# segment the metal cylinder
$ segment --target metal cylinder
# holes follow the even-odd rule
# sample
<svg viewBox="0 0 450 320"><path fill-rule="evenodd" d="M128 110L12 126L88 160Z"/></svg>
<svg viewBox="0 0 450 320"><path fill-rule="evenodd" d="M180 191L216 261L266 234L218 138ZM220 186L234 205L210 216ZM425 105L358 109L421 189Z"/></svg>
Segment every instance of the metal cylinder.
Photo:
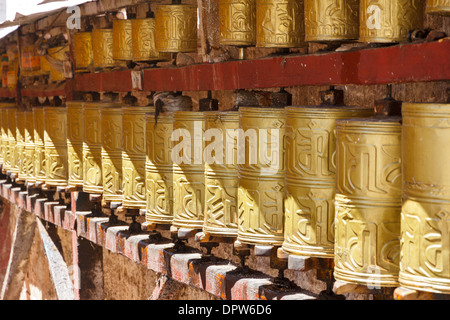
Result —
<svg viewBox="0 0 450 320"><path fill-rule="evenodd" d="M16 162L18 169L17 181L22 181L23 183L26 179L26 173L24 164L25 146L25 116L24 111L16 111L16 147L17 151L16 156Z"/></svg>
<svg viewBox="0 0 450 320"><path fill-rule="evenodd" d="M448 159L445 155L447 148L450 143L450 104L423 104L403 103L403 139L402 143L403 167L403 203L401 221L401 259L399 280L402 287L423 291L445 294L450 294L450 213L450 176Z"/></svg>
<svg viewBox="0 0 450 320"><path fill-rule="evenodd" d="M76 69L82 71L86 70L93 65L93 57L92 36L92 32L79 32L74 34L74 50Z"/></svg>
<svg viewBox="0 0 450 320"><path fill-rule="evenodd" d="M205 158L205 214L203 230L206 234L214 236L227 237L237 237L238 229L238 217L237 213L239 181L238 177L237 158L237 136L239 125L239 113L236 111L209 112L205 113L205 147L205 156L210 156L211 159Z"/></svg>
<svg viewBox="0 0 450 320"><path fill-rule="evenodd" d="M150 223L165 224L170 224L173 219L173 173L172 150L172 142L171 137L173 130L173 113L167 113L159 114L156 122L155 114L151 113L146 115L146 180L147 198L146 221Z"/></svg>
<svg viewBox="0 0 450 320"><path fill-rule="evenodd" d="M256 0L219 0L219 26L220 44L225 45L231 45L244 47L245 46L251 46L256 44Z"/></svg>
<svg viewBox="0 0 450 320"><path fill-rule="evenodd" d="M101 123L102 145L102 170L103 192L103 198L105 201L116 202L121 202L123 198L122 195L122 155L123 147L122 134L123 130L122 121L122 107L101 107Z"/></svg>
<svg viewBox="0 0 450 320"><path fill-rule="evenodd" d="M67 140L67 111L65 107L44 107L44 141L46 165L46 173L45 184L48 186L68 186L68 163Z"/></svg>
<svg viewBox="0 0 450 320"><path fill-rule="evenodd" d="M7 153L8 147L8 118L7 109L10 108L16 108L16 105L12 103L0 103L0 109L1 123L0 121L1 126L0 130L1 134L0 153L2 168L4 171L4 165L10 155Z"/></svg>
<svg viewBox="0 0 450 320"><path fill-rule="evenodd" d="M23 163L22 165L24 169L25 173L25 180L29 183L34 183L36 182L34 166L35 158L34 128L34 116L32 111L25 111L25 129L24 133L25 147Z"/></svg>
<svg viewBox="0 0 450 320"><path fill-rule="evenodd" d="M34 166L36 183L45 183L46 175L46 160L45 155L44 132L44 107L33 107L34 135L35 149Z"/></svg>
<svg viewBox="0 0 450 320"><path fill-rule="evenodd" d="M133 53L132 40L132 24L131 20L122 19L118 20L113 20L113 59L118 60L132 60Z"/></svg>
<svg viewBox="0 0 450 320"><path fill-rule="evenodd" d="M127 209L146 209L147 204L145 180L146 150L145 123L145 114L154 112L154 107L148 106L124 106L122 109L123 125L123 142L122 165L123 187L123 207Z"/></svg>
<svg viewBox="0 0 450 320"><path fill-rule="evenodd" d="M7 109L7 119L8 123L7 127L8 137L8 143L7 152L8 156L5 162L4 167L5 165L5 170L14 173L18 174L18 166L16 165L17 153L16 146L17 142L16 137L17 133L16 132L16 117L17 109L13 108Z"/></svg>
<svg viewBox="0 0 450 320"><path fill-rule="evenodd" d="M357 40L359 37L359 0L305 0L305 40L315 42L343 41L348 40Z"/></svg>
<svg viewBox="0 0 450 320"><path fill-rule="evenodd" d="M63 62L69 60L68 56L69 46L59 46L61 47L56 47L48 49L48 54L47 59L49 63L50 69L50 81L53 82L64 81L65 79L64 73Z"/></svg>
<svg viewBox="0 0 450 320"><path fill-rule="evenodd" d="M134 61L165 61L171 59L170 53L162 53L157 51L156 46L155 38L156 28L156 23L154 18L147 18L143 19L132 19L132 50L133 54L132 59Z"/></svg>
<svg viewBox="0 0 450 320"><path fill-rule="evenodd" d="M373 109L360 109L353 107L342 107L320 106L316 107L286 107L286 200L285 205L286 211L283 250L291 254L318 257L334 258L334 222L335 210L334 205L336 177L336 165L335 161L336 149L336 120L341 119L361 118L373 115Z"/></svg>
<svg viewBox="0 0 450 320"><path fill-rule="evenodd" d="M336 123L337 151L336 156L336 193L335 206L336 210L335 221L335 264L334 275L337 280L374 287L394 287L398 285L400 242L401 187L402 172L401 167L401 117L380 117L371 119L339 120Z"/></svg>
<svg viewBox="0 0 450 320"><path fill-rule="evenodd" d="M430 14L445 15L450 15L450 1L448 0L427 0L426 9L426 13Z"/></svg>
<svg viewBox="0 0 450 320"><path fill-rule="evenodd" d="M283 48L298 47L304 44L305 29L304 26L304 0L256 0L256 47L262 47Z"/></svg>
<svg viewBox="0 0 450 320"><path fill-rule="evenodd" d="M204 112L182 111L178 111L174 113L174 119L173 128L175 133L175 137L180 136L180 139L174 139L172 152L173 154L173 177L174 215L173 224L175 227L192 229L202 229L204 222L205 188L205 168L203 158L204 143L203 139L204 125Z"/></svg>
<svg viewBox="0 0 450 320"><path fill-rule="evenodd" d="M424 19L423 0L360 0L360 42L379 43L384 43L401 42L407 40L409 32L414 29L422 28Z"/></svg>
<svg viewBox="0 0 450 320"><path fill-rule="evenodd" d="M281 246L284 240L285 188L285 146L284 142L285 136L285 113L284 108L241 107L239 111L240 115L240 128L245 136L240 136L238 142L244 145L238 145L238 155L241 154L238 159L239 184L238 199L238 240L243 243L254 245L266 245Z"/></svg>
<svg viewBox="0 0 450 320"><path fill-rule="evenodd" d="M83 101L66 101L67 115L67 138L68 160L68 182L70 186L79 187L83 187L83 150L84 128L84 122Z"/></svg>
<svg viewBox="0 0 450 320"><path fill-rule="evenodd" d="M155 18L156 20L156 47L159 52L197 52L197 7L193 5L182 5L184 4L172 5L160 5L156 6Z"/></svg>
<svg viewBox="0 0 450 320"><path fill-rule="evenodd" d="M115 67L116 63L113 57L113 29L94 29L92 32L93 58L93 63L95 68L104 68Z"/></svg>

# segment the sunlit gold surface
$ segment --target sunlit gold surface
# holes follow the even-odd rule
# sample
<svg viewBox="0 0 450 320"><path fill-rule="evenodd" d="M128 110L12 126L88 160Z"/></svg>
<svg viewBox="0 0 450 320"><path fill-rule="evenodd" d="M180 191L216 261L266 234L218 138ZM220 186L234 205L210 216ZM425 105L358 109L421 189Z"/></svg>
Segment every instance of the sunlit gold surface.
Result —
<svg viewBox="0 0 450 320"><path fill-rule="evenodd" d="M8 123L7 127L8 137L8 143L7 152L8 156L6 159L4 166L6 171L10 170L8 171L18 174L18 167L16 162L17 156L16 143L17 145L16 137L17 133L16 132L16 115L17 111L15 108L11 108L7 110L7 119Z"/></svg>
<svg viewBox="0 0 450 320"><path fill-rule="evenodd" d="M34 131L35 153L35 158L34 166L36 182L45 183L46 173L45 145L44 144L44 107L33 107Z"/></svg>
<svg viewBox="0 0 450 320"><path fill-rule="evenodd" d="M450 15L450 0L427 0L427 4L426 11L429 14L448 15L446 16Z"/></svg>
<svg viewBox="0 0 450 320"><path fill-rule="evenodd" d="M156 26L154 18L147 18L145 19L136 19L132 20L132 53L133 51L132 59L135 61L153 61L170 60L171 56L170 53L161 53L157 51L156 46L155 38Z"/></svg>
<svg viewBox="0 0 450 320"><path fill-rule="evenodd" d="M74 53L75 57L76 69L83 70L89 68L93 63L93 57L92 36L92 32L79 32L74 35Z"/></svg>
<svg viewBox="0 0 450 320"><path fill-rule="evenodd" d="M115 67L116 63L113 57L113 29L94 29L92 33L93 55L93 59L94 67L98 68L102 68Z"/></svg>
<svg viewBox="0 0 450 320"><path fill-rule="evenodd" d="M25 180L30 183L34 183L36 181L35 176L35 171L34 166L35 158L34 129L34 117L32 111L25 111L25 148L23 162L22 166L25 173Z"/></svg>
<svg viewBox="0 0 450 320"><path fill-rule="evenodd" d="M0 130L1 134L0 155L1 162L3 165L2 169L4 170L4 165L10 155L7 153L8 149L8 121L7 108L16 108L16 104L4 103L0 103L1 126Z"/></svg>
<svg viewBox="0 0 450 320"><path fill-rule="evenodd" d="M80 101L70 101L66 103L67 113L67 138L68 160L68 179L69 185L77 187L83 187L83 149L84 127L83 106L84 102Z"/></svg>
<svg viewBox="0 0 450 320"><path fill-rule="evenodd" d="M17 149L16 156L16 164L18 168L18 180L25 181L26 177L26 173L24 165L25 139L25 116L24 111L17 111L16 114L16 151Z"/></svg>
<svg viewBox="0 0 450 320"><path fill-rule="evenodd" d="M132 44L132 24L131 20L121 19L123 20L113 20L113 58L116 60L132 60L133 51Z"/></svg>
<svg viewBox="0 0 450 320"><path fill-rule="evenodd" d="M220 43L223 45L248 46L256 45L256 0L219 0L219 21Z"/></svg>

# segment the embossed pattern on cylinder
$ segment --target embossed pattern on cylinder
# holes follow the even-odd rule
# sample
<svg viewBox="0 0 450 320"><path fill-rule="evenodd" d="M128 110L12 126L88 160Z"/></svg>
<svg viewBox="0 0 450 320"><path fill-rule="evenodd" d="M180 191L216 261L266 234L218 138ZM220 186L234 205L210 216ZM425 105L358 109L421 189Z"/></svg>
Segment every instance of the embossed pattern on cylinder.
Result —
<svg viewBox="0 0 450 320"><path fill-rule="evenodd" d="M8 116L7 109L10 108L16 108L15 104L2 103L1 105L0 103L1 126L1 141L0 148L2 168L2 171L5 172L5 163L11 161L9 160L8 145Z"/></svg>
<svg viewBox="0 0 450 320"><path fill-rule="evenodd" d="M33 110L34 131L35 153L35 163L34 161L36 183L45 183L46 173L45 145L44 144L44 107L35 107L31 110Z"/></svg>
<svg viewBox="0 0 450 320"><path fill-rule="evenodd" d="M92 36L92 32L79 32L74 35L74 51L75 57L76 69L83 70L89 68L93 63L93 57Z"/></svg>
<svg viewBox="0 0 450 320"><path fill-rule="evenodd" d="M25 140L24 136L25 132L25 124L24 111L17 111L16 114L16 151L15 155L16 157L15 161L17 168L17 175L18 180L24 182L26 178L25 169L23 165L24 154L25 148Z"/></svg>
<svg viewBox="0 0 450 320"><path fill-rule="evenodd" d="M102 68L115 67L116 63L113 57L113 29L94 29L92 32L93 56L94 67L98 68Z"/></svg>
<svg viewBox="0 0 450 320"><path fill-rule="evenodd" d="M136 19L132 20L132 43L133 61L161 61L170 60L171 56L170 53L162 53L157 51L156 46L155 37L156 29L155 18L146 18L144 19Z"/></svg>
<svg viewBox="0 0 450 320"><path fill-rule="evenodd" d="M431 14L444 15L449 16L450 14L450 0L427 0L426 9L426 13Z"/></svg>
<svg viewBox="0 0 450 320"><path fill-rule="evenodd" d="M121 19L123 20L113 20L113 59L118 60L132 60L133 53L132 40L132 24L131 20Z"/></svg>
<svg viewBox="0 0 450 320"><path fill-rule="evenodd" d="M256 44L256 0L219 0L219 26L220 44L224 45L245 46L251 46Z"/></svg>
<svg viewBox="0 0 450 320"><path fill-rule="evenodd" d="M24 157L22 166L23 166L25 173L25 180L30 183L34 183L36 181L35 177L34 162L35 149L34 138L34 117L32 111L25 111L25 129L24 133L25 145Z"/></svg>
<svg viewBox="0 0 450 320"><path fill-rule="evenodd" d="M83 187L83 144L84 132L83 101L66 101L67 115L67 138L68 160L68 179L69 185L77 187Z"/></svg>
<svg viewBox="0 0 450 320"><path fill-rule="evenodd" d="M7 110L7 118L8 124L7 128L8 136L8 144L7 151L8 155L7 160L4 165L6 170L18 174L18 167L16 164L17 155L16 144L17 144L16 139L16 116L17 110L13 108Z"/></svg>

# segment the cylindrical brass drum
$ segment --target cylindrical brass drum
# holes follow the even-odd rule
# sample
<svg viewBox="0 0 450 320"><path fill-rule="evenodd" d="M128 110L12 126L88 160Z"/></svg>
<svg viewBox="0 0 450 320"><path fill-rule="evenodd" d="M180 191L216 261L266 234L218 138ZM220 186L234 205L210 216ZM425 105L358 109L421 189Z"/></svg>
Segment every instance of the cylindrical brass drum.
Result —
<svg viewBox="0 0 450 320"><path fill-rule="evenodd" d="M1 125L1 129L0 127L1 133L0 154L2 166L2 169L4 169L4 163L8 160L6 160L9 156L7 152L8 148L8 120L7 109L10 108L15 108L16 106L15 104L3 103L0 104Z"/></svg>
<svg viewBox="0 0 450 320"><path fill-rule="evenodd" d="M448 0L427 0L426 11L428 14L449 15L450 15L450 1Z"/></svg>
<svg viewBox="0 0 450 320"><path fill-rule="evenodd" d="M25 148L23 161L22 165L24 169L25 173L25 180L29 183L36 183L34 165L35 160L34 158L35 154L34 133L34 116L32 111L25 111L25 131L24 135L25 143Z"/></svg>
<svg viewBox="0 0 450 320"><path fill-rule="evenodd" d="M250 46L255 45L256 41L256 0L219 0L219 26L220 44L224 45L245 46Z"/></svg>
<svg viewBox="0 0 450 320"><path fill-rule="evenodd" d="M400 242L401 184L402 175L401 168L401 118L397 117L377 118L354 120L337 120L336 125L337 147L336 162L337 172L336 195L335 206L336 210L335 227L335 264L334 275L337 280L352 283L365 285L373 288L398 286Z"/></svg>
<svg viewBox="0 0 450 320"><path fill-rule="evenodd" d="M146 150L145 123L145 114L154 112L154 107L148 106L139 107L127 106L122 107L123 127L123 141L122 164L123 190L123 207L127 209L146 209L147 204L145 180Z"/></svg>
<svg viewBox="0 0 450 320"><path fill-rule="evenodd" d="M256 47L262 47L283 48L298 47L304 44L305 29L304 26L304 0L257 0L256 5Z"/></svg>
<svg viewBox="0 0 450 320"><path fill-rule="evenodd" d="M171 56L170 53L162 53L157 51L156 46L155 38L156 26L154 18L147 18L143 19L132 19L132 50L133 54L132 59L134 61L161 61L170 60Z"/></svg>
<svg viewBox="0 0 450 320"><path fill-rule="evenodd" d="M113 20L113 58L116 60L132 60L133 51L132 44L132 24L131 20L123 19L118 20Z"/></svg>
<svg viewBox="0 0 450 320"><path fill-rule="evenodd" d="M180 5L157 5L155 14L156 24L156 47L159 52L197 52L197 7L193 5L178 4Z"/></svg>
<svg viewBox="0 0 450 320"><path fill-rule="evenodd" d="M287 198L285 204L286 211L283 250L291 254L318 257L334 258L334 234L336 167L335 159L336 149L335 123L337 119L365 118L373 115L373 109L360 109L353 107L319 107L286 107L286 180Z"/></svg>
<svg viewBox="0 0 450 320"><path fill-rule="evenodd" d="M115 67L116 63L113 57L113 29L94 29L92 32L93 58L93 63L95 68L104 68Z"/></svg>
<svg viewBox="0 0 450 320"><path fill-rule="evenodd" d="M284 108L241 107L239 111L240 115L240 127L242 131L238 139L238 157L239 179L238 204L238 240L242 243L253 245L266 245L281 246L284 240L285 190L285 113Z"/></svg>
<svg viewBox="0 0 450 320"><path fill-rule="evenodd" d="M205 194L205 216L203 230L206 234L223 237L237 237L238 227L238 223L237 208L239 183L237 161L238 156L237 151L238 143L239 115L238 111L214 112L205 113L205 183L206 187Z"/></svg>
<svg viewBox="0 0 450 320"><path fill-rule="evenodd" d="M8 156L5 162L5 170L14 173L18 174L18 167L16 164L17 154L16 143L17 145L16 134L17 136L16 127L16 119L17 109L13 108L7 109L7 119L8 123L7 127L8 137L8 145L7 152Z"/></svg>
<svg viewBox="0 0 450 320"><path fill-rule="evenodd" d="M182 111L178 111L174 113L174 122L173 126L174 130L172 156L173 163L174 215L173 225L180 228L197 229L202 229L204 223L205 187L205 168L203 158L204 143L203 139L204 125L204 112Z"/></svg>
<svg viewBox="0 0 450 320"><path fill-rule="evenodd" d="M122 155L123 147L122 134L123 130L122 123L122 111L121 107L103 107L101 110L101 121L102 143L102 170L103 192L103 198L105 201L116 202L121 202L123 198L122 195Z"/></svg>
<svg viewBox="0 0 450 320"><path fill-rule="evenodd" d="M305 40L315 42L343 41L348 40L357 40L359 37L359 0L305 0Z"/></svg>
<svg viewBox="0 0 450 320"><path fill-rule="evenodd" d="M146 221L150 223L163 224L170 224L173 219L173 173L172 150L172 142L171 138L173 130L173 113L167 113L159 114L155 123L155 114L149 112L146 116L146 180L147 198Z"/></svg>
<svg viewBox="0 0 450 320"><path fill-rule="evenodd" d="M412 289L450 295L450 168L446 151L450 142L450 104L419 104L403 103L403 110L403 198L401 225L402 232L401 237L402 246L401 253L400 274L399 278L401 286Z"/></svg>
<svg viewBox="0 0 450 320"><path fill-rule="evenodd" d="M67 141L67 111L65 107L44 107L44 140L46 164L46 175L45 184L49 186L68 186L68 164Z"/></svg>
<svg viewBox="0 0 450 320"><path fill-rule="evenodd" d="M93 57L92 36L92 32L79 32L74 35L74 50L76 69L82 71L86 71L93 63Z"/></svg>
<svg viewBox="0 0 450 320"><path fill-rule="evenodd" d="M47 59L49 63L50 67L50 81L54 82L63 81L65 80L63 62L69 60L68 54L69 48L68 46L59 46L61 47L56 47L48 49L48 54Z"/></svg>
<svg viewBox="0 0 450 320"><path fill-rule="evenodd" d="M15 163L15 167L13 167L11 171L17 174L17 181L24 181L26 177L24 174L22 164L24 155L25 145L24 134L25 126L24 111L19 111L19 109L16 113L16 142Z"/></svg>
<svg viewBox="0 0 450 320"><path fill-rule="evenodd" d="M414 29L423 28L424 10L423 0L360 0L360 42L377 43L389 43L406 41L408 37L409 32Z"/></svg>
<svg viewBox="0 0 450 320"><path fill-rule="evenodd" d="M34 166L36 183L45 183L46 175L46 162L45 155L44 132L44 107L33 107L34 132L35 151Z"/></svg>
<svg viewBox="0 0 450 320"><path fill-rule="evenodd" d="M84 132L83 101L66 101L67 115L67 138L68 160L68 182L70 186L79 187L83 187L83 146Z"/></svg>

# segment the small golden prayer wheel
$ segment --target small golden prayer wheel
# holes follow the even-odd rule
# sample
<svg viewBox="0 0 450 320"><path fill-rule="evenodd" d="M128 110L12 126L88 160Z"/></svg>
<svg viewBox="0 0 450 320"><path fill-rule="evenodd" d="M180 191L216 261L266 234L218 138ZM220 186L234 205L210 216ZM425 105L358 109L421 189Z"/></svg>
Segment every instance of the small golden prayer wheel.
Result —
<svg viewBox="0 0 450 320"><path fill-rule="evenodd" d="M16 163L17 159L17 150L16 146L17 142L16 138L17 134L16 129L16 119L17 109L13 108L7 109L8 133L8 145L7 152L8 156L5 162L5 170L14 173L18 174L18 167Z"/></svg>
<svg viewBox="0 0 450 320"><path fill-rule="evenodd" d="M44 107L44 141L46 165L46 175L45 184L48 186L68 186L68 162L67 139L67 111L65 107Z"/></svg>
<svg viewBox="0 0 450 320"><path fill-rule="evenodd" d="M450 143L450 104L434 104L404 103L402 108L403 120L403 139L402 143L403 165L403 203L401 219L401 258L399 279L401 286L416 290L450 295L450 176L448 158L444 153Z"/></svg>
<svg viewBox="0 0 450 320"><path fill-rule="evenodd" d="M334 206L336 177L336 166L335 162L336 148L335 124L337 119L363 118L374 115L373 109L360 109L353 107L316 106L318 107L286 107L286 186L287 190L284 243L282 247L285 252L296 255L330 258L334 258L334 222L335 210Z"/></svg>
<svg viewBox="0 0 450 320"><path fill-rule="evenodd" d="M149 223L168 224L172 223L173 217L173 173L172 150L172 142L171 137L173 130L173 113L167 113L159 114L156 122L155 114L150 113L146 115L146 181L147 197L146 220Z"/></svg>
<svg viewBox="0 0 450 320"><path fill-rule="evenodd" d="M23 183L26 179L26 173L24 165L25 145L25 116L24 111L16 111L16 151L17 149L16 158L16 164L18 168L17 177L17 181L22 181Z"/></svg>
<svg viewBox="0 0 450 320"><path fill-rule="evenodd" d="M238 241L251 245L264 245L281 246L284 240L285 190L285 112L284 108L241 107L239 111L240 115L240 127L243 131L244 137L239 137L239 143L245 142L245 152L240 146L238 150L238 157L239 179L238 204Z"/></svg>
<svg viewBox="0 0 450 320"><path fill-rule="evenodd" d="M239 112L235 111L226 111L218 112L214 111L205 113L205 129L207 133L211 132L212 137L208 134L204 137L210 142L205 142L205 152L212 159L205 159L205 214L203 232L212 236L227 237L237 237L238 229L238 195L239 185L237 161L237 151L238 143L237 134L239 127Z"/></svg>
<svg viewBox="0 0 450 320"><path fill-rule="evenodd" d="M108 68L116 66L116 62L113 57L113 29L94 29L92 32L93 58L93 63L95 68Z"/></svg>
<svg viewBox="0 0 450 320"><path fill-rule="evenodd" d="M74 34L74 49L75 61L76 69L80 71L86 71L89 67L93 65L93 55L92 32L79 32Z"/></svg>
<svg viewBox="0 0 450 320"><path fill-rule="evenodd" d="M146 162L146 157L145 114L155 112L154 107L148 106L123 106L122 110L123 128L123 142L122 165L123 189L123 207L127 209L146 209L147 204L146 191L146 174L145 170Z"/></svg>
<svg viewBox="0 0 450 320"><path fill-rule="evenodd" d="M324 42L335 41L356 40L359 38L359 0L305 0L305 40L313 42Z"/></svg>
<svg viewBox="0 0 450 320"><path fill-rule="evenodd" d="M25 111L25 131L24 135L25 141L25 148L23 161L22 165L25 172L25 180L29 183L36 183L34 165L35 159L35 155L34 132L34 116L32 111Z"/></svg>
<svg viewBox="0 0 450 320"><path fill-rule="evenodd" d="M44 132L44 107L33 107L34 133L35 153L34 162L34 166L36 183L45 183L46 175L46 160L45 155Z"/></svg>
<svg viewBox="0 0 450 320"><path fill-rule="evenodd" d="M242 46L240 47L248 46L252 46L256 44L256 0L219 0L219 26L220 44L225 45Z"/></svg>
<svg viewBox="0 0 450 320"><path fill-rule="evenodd" d="M426 9L426 13L430 14L445 15L450 15L450 1L448 0L427 0Z"/></svg>
<svg viewBox="0 0 450 320"><path fill-rule="evenodd" d="M49 63L50 67L50 81L53 82L64 81L65 79L64 73L63 62L69 60L68 56L69 48L68 46L59 46L61 47L56 47L48 49L48 54L47 59Z"/></svg>
<svg viewBox="0 0 450 320"><path fill-rule="evenodd" d="M197 52L197 8L195 5L179 4L171 4L169 5L160 5L156 6L155 18L156 32L156 47L159 52L168 52L172 53L183 52Z"/></svg>
<svg viewBox="0 0 450 320"><path fill-rule="evenodd" d="M4 168L4 164L9 155L7 154L8 146L8 120L7 109L10 108L16 108L16 105L12 103L0 103L0 109L1 123L0 121L1 126L0 130L1 134L0 153L0 161L3 165L2 168Z"/></svg>
<svg viewBox="0 0 450 320"><path fill-rule="evenodd" d="M132 24L132 50L133 54L132 59L134 61L165 61L171 59L170 53L162 53L157 51L156 46L155 37L156 29L156 25L155 18L146 18L142 19L135 19L131 20Z"/></svg>
<svg viewBox="0 0 450 320"><path fill-rule="evenodd" d="M305 30L304 25L304 0L256 0L256 47L284 48L297 47L304 45Z"/></svg>
<svg viewBox="0 0 450 320"><path fill-rule="evenodd" d="M132 21L125 19L118 20L113 20L113 59L118 60L132 60L133 55L132 38Z"/></svg>
<svg viewBox="0 0 450 320"><path fill-rule="evenodd" d="M335 206L336 210L335 227L335 264L334 275L337 280L368 286L373 288L398 286L398 282L400 247L400 223L402 188L401 151L402 128L400 117L375 117L366 119L340 120L336 121L337 152L336 157L336 193Z"/></svg>
<svg viewBox="0 0 450 320"><path fill-rule="evenodd" d="M377 43L384 43L401 42L407 40L409 32L414 29L419 29L423 27L424 12L423 7L423 0L360 0L360 42Z"/></svg>
<svg viewBox="0 0 450 320"><path fill-rule="evenodd" d="M122 130L122 107L102 107L101 112L102 151L102 170L103 192L103 198L105 201L118 202L122 202L122 153L123 149Z"/></svg>
<svg viewBox="0 0 450 320"><path fill-rule="evenodd" d="M83 187L83 146L84 132L83 101L66 101L67 115L67 138L68 160L68 182L70 186L79 187Z"/></svg>
<svg viewBox="0 0 450 320"><path fill-rule="evenodd" d="M174 114L174 121L173 125L174 133L172 155L173 164L174 214L173 225L178 228L197 229L202 229L204 222L205 190L205 168L203 156L204 144L203 138L204 128L204 112L184 111L176 111Z"/></svg>

